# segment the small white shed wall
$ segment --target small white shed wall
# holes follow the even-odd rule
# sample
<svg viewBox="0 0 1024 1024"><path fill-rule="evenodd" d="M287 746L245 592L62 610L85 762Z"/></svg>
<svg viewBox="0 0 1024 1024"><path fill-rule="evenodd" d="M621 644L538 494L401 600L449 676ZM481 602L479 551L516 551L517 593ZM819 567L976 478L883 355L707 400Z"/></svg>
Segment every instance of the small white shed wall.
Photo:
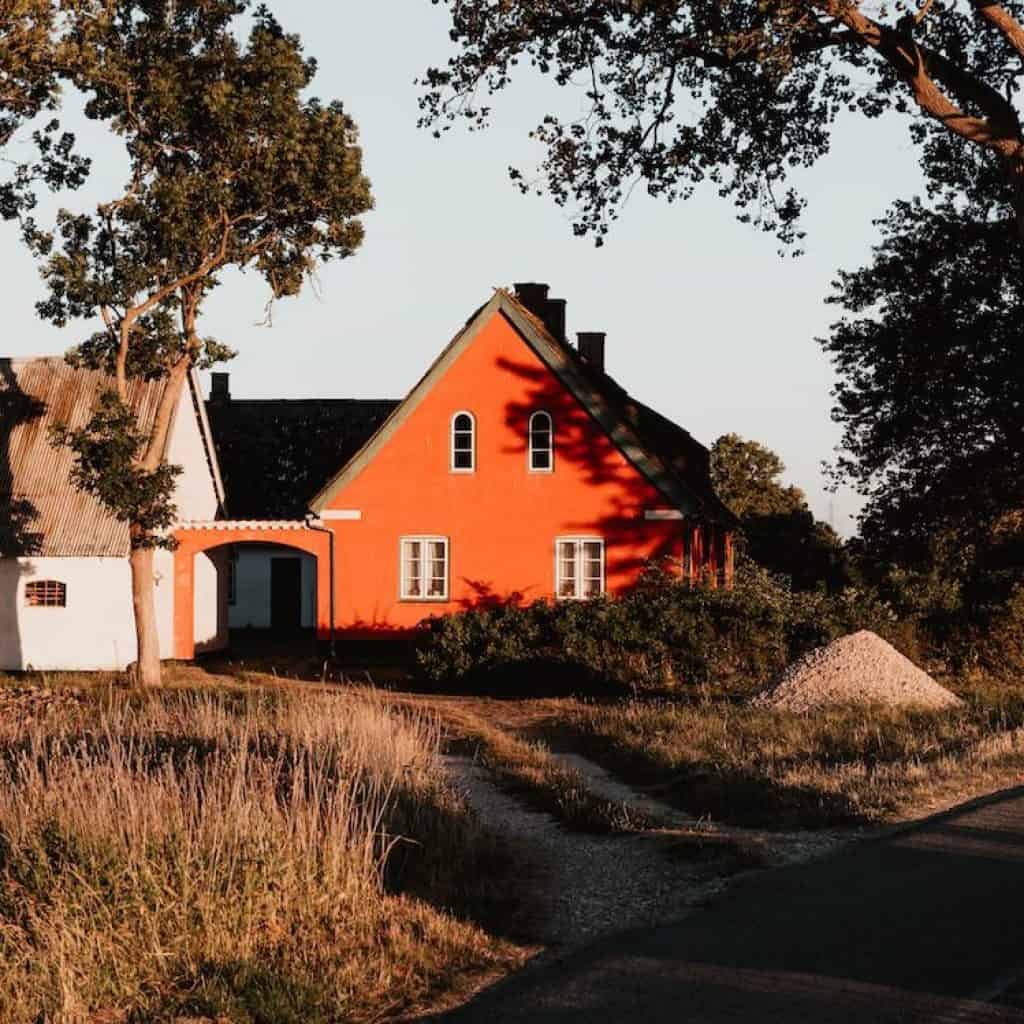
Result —
<svg viewBox="0 0 1024 1024"><path fill-rule="evenodd" d="M311 628L315 627L316 593L316 559L308 553L282 547L240 544L236 546L235 601L229 608L228 622L231 628L251 628L266 629L271 627L271 558L299 558L301 563L301 627Z"/></svg>
<svg viewBox="0 0 1024 1024"><path fill-rule="evenodd" d="M11 670L121 670L137 658L132 609L129 566L126 559L112 558L0 558L0 669ZM32 580L54 579L66 584L66 607L26 607L23 587ZM160 616L161 647L170 642L168 621ZM157 592L172 589L170 575L157 586Z"/></svg>

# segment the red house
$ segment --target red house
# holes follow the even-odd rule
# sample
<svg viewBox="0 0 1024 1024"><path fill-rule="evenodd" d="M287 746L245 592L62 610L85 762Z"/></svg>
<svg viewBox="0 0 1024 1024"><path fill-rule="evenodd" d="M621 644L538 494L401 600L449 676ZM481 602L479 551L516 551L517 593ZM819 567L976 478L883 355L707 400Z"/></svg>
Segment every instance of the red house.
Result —
<svg viewBox="0 0 1024 1024"><path fill-rule="evenodd" d="M665 559L690 578L709 572L722 582L731 578L733 518L712 491L707 450L678 426L631 397L604 371L604 334L580 334L575 348L565 339L565 302L548 298L547 285L520 284L514 294L501 290L474 313L404 400L400 402L232 403L220 377L208 407L231 515L238 494L245 518L181 524L176 560L176 656L192 656L192 560L197 552L220 546L255 544L267 551L302 550L316 573L310 596L319 633L412 628L426 617L498 600L585 599L630 588L647 562ZM290 582L269 603L287 617ZM268 573L289 581L299 573Z"/></svg>

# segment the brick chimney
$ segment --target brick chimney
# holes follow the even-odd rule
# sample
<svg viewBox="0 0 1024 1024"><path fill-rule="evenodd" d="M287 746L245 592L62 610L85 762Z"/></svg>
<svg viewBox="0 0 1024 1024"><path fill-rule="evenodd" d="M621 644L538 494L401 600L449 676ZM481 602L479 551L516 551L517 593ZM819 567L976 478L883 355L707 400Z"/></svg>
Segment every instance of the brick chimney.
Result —
<svg viewBox="0 0 1024 1024"><path fill-rule="evenodd" d="M542 283L531 283L516 283L514 287L517 299L529 310L543 322L550 333L559 340L564 341L566 337L566 299L549 299L549 285Z"/></svg>
<svg viewBox="0 0 1024 1024"><path fill-rule="evenodd" d="M599 372L604 372L605 364L605 348L606 332L577 332L577 347L580 355L585 362Z"/></svg>
<svg viewBox="0 0 1024 1024"><path fill-rule="evenodd" d="M211 374L211 381L210 402L229 402L231 398L229 388L229 373L225 372L215 372Z"/></svg>

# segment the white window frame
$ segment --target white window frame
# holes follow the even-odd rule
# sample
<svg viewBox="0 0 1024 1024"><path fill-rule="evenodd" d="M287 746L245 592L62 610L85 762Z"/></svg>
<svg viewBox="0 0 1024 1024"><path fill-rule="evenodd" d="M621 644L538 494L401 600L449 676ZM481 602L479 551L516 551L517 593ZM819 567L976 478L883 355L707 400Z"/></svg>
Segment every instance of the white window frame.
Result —
<svg viewBox="0 0 1024 1024"><path fill-rule="evenodd" d="M449 601L450 579L450 542L448 536L434 535L403 535L399 541L399 597L402 602L445 602ZM411 578L406 571L406 543L419 543L424 546L433 543L440 543L444 545L444 563L443 594L430 595L425 593L411 594L408 585ZM421 547L420 563L421 561L420 575L421 589L428 589L424 585L430 582L423 574L424 555Z"/></svg>
<svg viewBox="0 0 1024 1024"><path fill-rule="evenodd" d="M528 471L532 473L547 474L553 472L555 460L554 429L554 423L552 415L546 409L538 409L531 414L528 421L527 442L527 459ZM534 432L533 428L534 420L540 416L547 417L549 442L547 450L549 465L545 468L538 468L534 466L533 461L534 452L544 450L534 447Z"/></svg>
<svg viewBox="0 0 1024 1024"><path fill-rule="evenodd" d="M477 459L476 454L476 443L477 437L476 420L474 414L467 410L459 410L453 414L450 421L449 438L449 464L450 472L458 474L471 474L475 472ZM470 421L470 459L471 465L467 467L457 467L455 463L455 455L456 451L455 444L456 431L455 426L456 420L461 416L468 416Z"/></svg>
<svg viewBox="0 0 1024 1024"><path fill-rule="evenodd" d="M596 536L563 536L556 538L554 551L555 565L555 597L559 600L589 600L606 593L606 547L604 538ZM583 574L584 557L583 552L585 544L598 544L600 548L600 589L598 595L588 595L584 593L584 583L586 578ZM575 592L570 595L562 594L562 584L561 547L564 543L575 545L574 560L576 571L574 580Z"/></svg>

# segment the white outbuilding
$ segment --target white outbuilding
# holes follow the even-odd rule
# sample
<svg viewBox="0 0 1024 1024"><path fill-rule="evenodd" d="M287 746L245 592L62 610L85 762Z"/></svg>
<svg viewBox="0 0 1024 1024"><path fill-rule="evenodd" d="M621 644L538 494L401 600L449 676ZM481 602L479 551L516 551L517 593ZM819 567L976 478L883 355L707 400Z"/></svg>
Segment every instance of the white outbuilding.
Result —
<svg viewBox="0 0 1024 1024"><path fill-rule="evenodd" d="M76 489L70 479L74 459L66 448L54 446L51 439L53 426L81 427L89 420L101 392L112 384L103 373L72 368L60 357L0 360L0 670L122 670L137 658L131 597L128 526L109 515L95 498ZM197 377L193 373L182 393L168 438L166 460L182 467L174 498L181 520L214 520L223 513L224 492ZM197 651L221 649L228 643L229 550L219 549L195 556L195 638ZM173 554L159 549L156 554L156 603L162 657L173 657ZM130 402L145 429L163 393L164 381L133 383Z"/></svg>

